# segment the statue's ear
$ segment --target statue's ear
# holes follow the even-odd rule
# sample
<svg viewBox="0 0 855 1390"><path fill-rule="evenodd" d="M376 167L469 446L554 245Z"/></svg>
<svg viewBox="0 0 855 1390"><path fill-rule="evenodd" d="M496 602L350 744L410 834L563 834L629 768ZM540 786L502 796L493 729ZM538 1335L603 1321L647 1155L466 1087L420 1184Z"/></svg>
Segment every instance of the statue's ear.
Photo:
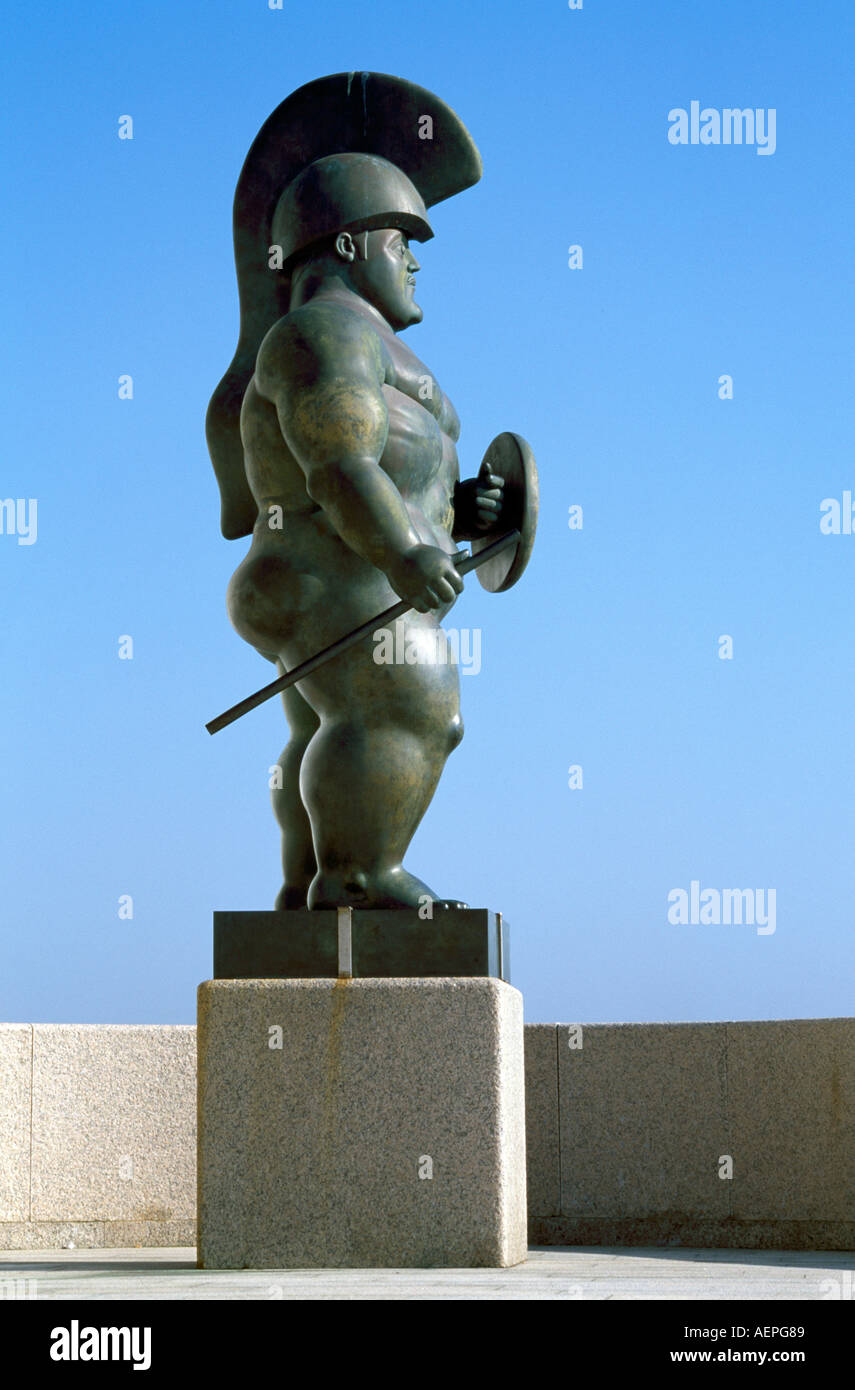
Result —
<svg viewBox="0 0 855 1390"><path fill-rule="evenodd" d="M353 237L350 232L342 231L335 237L334 247L336 254L341 258L351 263L358 258L358 252L356 244Z"/></svg>

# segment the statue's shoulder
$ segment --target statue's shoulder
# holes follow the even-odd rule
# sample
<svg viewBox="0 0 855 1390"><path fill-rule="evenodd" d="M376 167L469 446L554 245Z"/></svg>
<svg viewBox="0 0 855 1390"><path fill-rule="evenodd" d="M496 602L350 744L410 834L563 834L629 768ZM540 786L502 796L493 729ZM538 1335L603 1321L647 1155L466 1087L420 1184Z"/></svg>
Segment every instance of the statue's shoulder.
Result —
<svg viewBox="0 0 855 1390"><path fill-rule="evenodd" d="M382 355L380 334L367 317L345 304L327 300L313 300L287 313L273 325L263 340L258 354L257 373L304 366L307 357L312 358L322 367L329 366L345 368L355 355L378 361Z"/></svg>

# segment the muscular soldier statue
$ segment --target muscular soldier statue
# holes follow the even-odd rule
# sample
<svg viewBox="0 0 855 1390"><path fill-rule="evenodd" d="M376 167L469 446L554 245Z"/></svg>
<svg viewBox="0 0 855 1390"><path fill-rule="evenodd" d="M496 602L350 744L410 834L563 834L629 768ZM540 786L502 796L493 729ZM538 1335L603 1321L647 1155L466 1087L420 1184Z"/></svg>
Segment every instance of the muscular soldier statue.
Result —
<svg viewBox="0 0 855 1390"><path fill-rule="evenodd" d="M423 318L414 296L419 264L411 242L431 236L424 199L404 169L376 152L383 133L375 132L373 149L345 149L309 160L278 194L269 229L267 276L278 276L276 309L256 351L248 383L241 382L239 429L246 489L241 498L245 517L254 511L251 547L228 587L228 609L237 633L285 672L402 598L410 604L399 649L411 653L405 663L377 663L375 644L364 639L282 694L291 737L279 760L281 776L272 801L282 831L284 880L276 908L379 907L462 906L430 888L402 866L408 846L436 789L446 758L462 739L458 674L439 625L463 588L454 561L459 542L480 537L496 524L502 509L502 478L486 465L467 483L458 482L458 415L433 374L397 335ZM394 92L430 95L401 82ZM233 415L237 396L233 382L227 404Z"/></svg>

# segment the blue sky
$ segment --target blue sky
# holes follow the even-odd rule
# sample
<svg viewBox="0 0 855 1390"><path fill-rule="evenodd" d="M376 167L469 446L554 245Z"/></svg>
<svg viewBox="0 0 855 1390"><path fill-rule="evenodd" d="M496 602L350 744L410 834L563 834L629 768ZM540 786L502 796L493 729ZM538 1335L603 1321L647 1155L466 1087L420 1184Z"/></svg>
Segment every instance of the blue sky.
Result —
<svg viewBox="0 0 855 1390"><path fill-rule="evenodd" d="M820 533L820 502L854 489L852 399L852 7L776 1L547 4L313 5L257 1L17 9L6 70L4 455L0 499L38 498L36 543L0 534L4 672L0 1017L7 1021L192 1022L196 984L210 974L212 909L270 907L280 881L266 776L285 739L281 709L273 702L211 740L204 721L271 678L269 669L229 628L223 594L247 544L219 537L217 492L204 441L204 409L237 341L230 217L235 180L257 128L283 96L315 76L357 68L397 73L432 89L460 113L483 153L482 183L434 210L435 239L419 250L424 322L406 335L458 406L462 474L473 475L490 438L508 428L526 436L540 462L542 509L537 547L525 579L507 595L488 595L471 579L451 623L482 629L482 671L461 681L466 730L407 860L436 889L504 912L512 925L514 974L531 1021L697 1020L832 1016L851 1013L855 536ZM776 110L777 148L670 145L668 112L691 104ZM776 929L668 922L668 894L691 885L776 890ZM134 400L117 398L120 374L133 375ZM134 116L134 141L117 138L122 114ZM568 269L568 246L583 246L583 270ZM134 637L133 661L117 658L122 634ZM569 765L583 767L583 789L568 788ZM583 530L567 526L572 504L583 506ZM133 896L133 920L118 917L120 896ZM721 375L733 377L733 400L718 398ZM733 660L719 659L721 636L733 637Z"/></svg>

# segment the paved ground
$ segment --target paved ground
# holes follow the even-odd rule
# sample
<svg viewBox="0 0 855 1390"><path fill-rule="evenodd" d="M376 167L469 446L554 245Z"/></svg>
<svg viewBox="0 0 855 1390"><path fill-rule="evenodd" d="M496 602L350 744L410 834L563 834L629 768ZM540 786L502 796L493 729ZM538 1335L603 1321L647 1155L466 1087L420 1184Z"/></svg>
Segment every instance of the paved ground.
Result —
<svg viewBox="0 0 855 1390"><path fill-rule="evenodd" d="M703 1300L852 1299L855 1294L855 1252L775 1252L769 1251L618 1248L539 1248L533 1248L526 1263L511 1270L432 1270L198 1271L193 1248L0 1252L0 1298L175 1300L521 1300Z"/></svg>

